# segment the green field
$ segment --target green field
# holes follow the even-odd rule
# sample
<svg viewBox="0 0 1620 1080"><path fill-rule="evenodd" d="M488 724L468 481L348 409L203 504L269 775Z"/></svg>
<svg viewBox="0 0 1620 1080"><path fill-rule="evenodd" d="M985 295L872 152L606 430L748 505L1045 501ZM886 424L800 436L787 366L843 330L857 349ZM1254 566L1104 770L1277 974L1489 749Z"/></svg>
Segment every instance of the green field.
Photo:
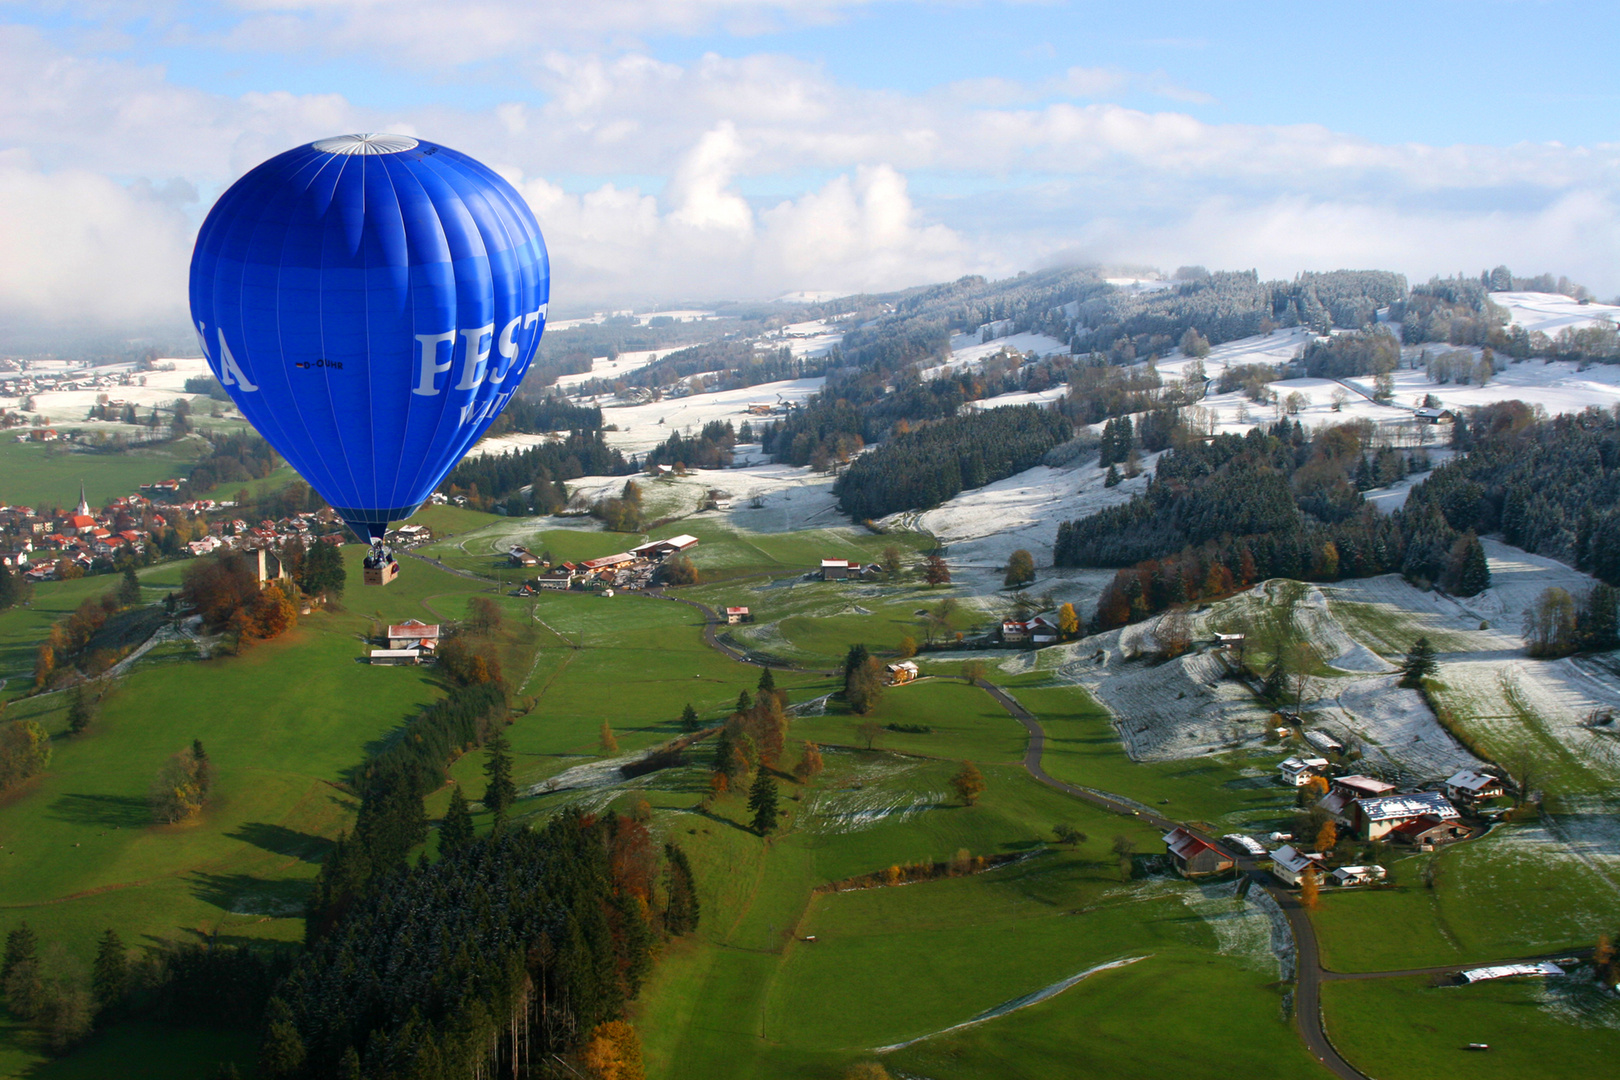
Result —
<svg viewBox="0 0 1620 1080"><path fill-rule="evenodd" d="M29 505L42 512L54 507L70 508L78 502L81 480L92 506L100 506L112 498L135 493L140 484L186 476L206 445L200 438L189 438L168 446L104 454L76 450L59 443L18 443L8 438L0 441L0 503Z"/></svg>
<svg viewBox="0 0 1620 1080"><path fill-rule="evenodd" d="M1038 784L1022 767L1027 732L984 691L951 675L950 654L923 654L925 680L888 690L869 719L834 698L839 682L814 670L774 672L796 710L778 777L785 823L770 839L753 834L741 792L706 803L709 743L694 745L685 764L626 781L616 765L677 735L688 702L706 725L720 723L761 674L705 645L702 615L689 605L639 594L544 593L528 599L410 558L387 589L359 586L361 546L346 546L351 586L341 603L239 657L199 660L193 642L165 644L134 666L83 737L65 736L65 694L21 698L36 645L54 619L118 583L114 577L41 585L30 607L0 613L0 677L10 678L8 718L39 717L55 735L52 767L0 805L0 903L8 926L25 917L48 942L58 971L83 975L97 935L111 925L140 948L187 940L296 940L308 885L330 840L353 823L354 801L340 788L351 767L443 688L431 669L372 668L360 662L378 623L461 619L471 596L496 597L503 615L499 658L513 692L516 819L538 823L565 805L594 812L648 800L654 832L689 851L704 907L698 932L668 945L632 1011L653 1080L775 1077L833 1080L854 1062L881 1061L895 1077L982 1078L1313 1076L1324 1075L1297 1039L1266 916L1229 882L1193 886L1163 871L1159 831ZM1547 823L1526 823L1439 853L1433 888L1422 881L1427 854L1395 861L1396 889L1325 894L1314 917L1326 967L1347 973L1499 959L1589 944L1606 925L1614 891L1592 866L1555 851ZM1521 983L1438 991L1421 979L1328 983L1323 992L1328 1026L1341 1050L1375 1077L1542 1075L1564 1041L1582 1045L1557 1061L1560 1075L1586 1074L1613 1053L1613 999ZM803 581L822 555L875 559L889 542L919 550L929 539L844 529L755 534L708 514L660 527L653 535L693 532L705 583L676 595L755 610L756 623L727 631L737 645L830 669L856 640L881 653L920 633L917 611L950 594L913 583ZM1042 672L1009 676L991 675L1041 720L1048 735L1044 766L1053 776L1221 830L1264 831L1291 819L1296 793L1273 782L1274 752L1234 752L1178 762L1132 762L1107 715L1085 691ZM0 1077L205 1076L220 1059L249 1060L251 1037L120 1023L62 1060L46 1061L16 1026L0 1024ZM421 512L442 539L420 552L450 568L494 573L513 542L571 560L623 549L640 538L435 506ZM150 825L145 794L163 760L198 737L217 765L216 797L198 821L176 827ZM1013 860L981 873L840 893L825 887L894 867L948 862L962 854ZM1549 826L1572 843L1607 844L1602 822L1566 809ZM962 806L949 781L964 759L978 763L989 785L976 806ZM821 744L826 770L806 786L787 778L805 739ZM184 562L141 572L149 602L179 587ZM482 753L457 760L449 772L473 799L483 793ZM1089 971L1055 996L965 1027L970 1020ZM1139 852L1126 881L1110 847L1123 835ZM954 629L989 620L993 606L964 605ZM1073 849L1054 842L1060 822L1086 835ZM428 797L429 816L443 813L449 786ZM1474 1040L1502 1049L1465 1056L1456 1047ZM619 743L611 756L598 745L604 721ZM881 726L870 746L858 728L867 718Z"/></svg>
<svg viewBox="0 0 1620 1080"><path fill-rule="evenodd" d="M1588 975L1564 978L1503 980L1467 986L1434 987L1426 977L1327 983L1321 991L1330 1035L1339 1051L1362 1070L1383 1080L1425 1080L1445 1076L1465 1076L1479 1080L1517 1080L1524 1077L1600 1075L1608 1071L1620 1049L1620 1002L1595 985ZM1489 1044L1489 1052L1470 1052L1464 1048L1471 1043Z"/></svg>

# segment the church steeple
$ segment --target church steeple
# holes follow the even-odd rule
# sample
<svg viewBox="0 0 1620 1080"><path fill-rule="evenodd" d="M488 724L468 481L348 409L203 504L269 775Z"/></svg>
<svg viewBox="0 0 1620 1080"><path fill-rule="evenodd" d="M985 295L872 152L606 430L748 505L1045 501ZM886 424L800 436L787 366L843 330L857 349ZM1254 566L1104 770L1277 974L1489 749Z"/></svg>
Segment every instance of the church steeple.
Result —
<svg viewBox="0 0 1620 1080"><path fill-rule="evenodd" d="M81 479L81 496L77 507L75 513L81 516L91 516L91 509L88 503L83 481Z"/></svg>

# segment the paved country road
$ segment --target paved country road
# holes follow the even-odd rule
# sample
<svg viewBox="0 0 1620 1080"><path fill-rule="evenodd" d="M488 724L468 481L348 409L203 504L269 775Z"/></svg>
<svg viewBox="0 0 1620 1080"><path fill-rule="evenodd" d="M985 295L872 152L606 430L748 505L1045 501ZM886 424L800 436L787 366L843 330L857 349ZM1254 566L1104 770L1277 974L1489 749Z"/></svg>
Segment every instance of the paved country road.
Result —
<svg viewBox="0 0 1620 1080"><path fill-rule="evenodd" d="M1314 929L1307 914L1292 894L1271 884L1252 858L1227 852L1235 858L1241 871L1273 898L1283 910L1295 940L1297 978L1294 1011L1302 1041L1326 1068L1344 1080L1371 1080L1343 1058L1331 1044L1322 1025L1319 988L1323 977ZM1166 830L1185 825L1152 812L1140 810L1110 796L1060 781L1047 774L1041 764L1046 735L1037 719L1003 689L981 679L977 683L1026 728L1030 737L1024 760L1025 768L1040 782L1115 813L1134 817ZM1213 837L1202 838L1214 843Z"/></svg>

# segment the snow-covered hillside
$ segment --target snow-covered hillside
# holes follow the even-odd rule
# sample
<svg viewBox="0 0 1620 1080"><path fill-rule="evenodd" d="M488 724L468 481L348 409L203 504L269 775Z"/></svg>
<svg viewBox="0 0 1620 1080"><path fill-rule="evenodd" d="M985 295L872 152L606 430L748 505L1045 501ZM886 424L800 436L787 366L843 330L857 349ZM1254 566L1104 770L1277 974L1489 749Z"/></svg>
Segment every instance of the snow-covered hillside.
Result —
<svg viewBox="0 0 1620 1080"><path fill-rule="evenodd" d="M1492 302L1507 309L1513 323L1523 326L1527 331L1544 333L1553 338L1564 328L1591 326L1601 320L1613 322L1620 321L1620 307L1592 302L1584 304L1562 294L1531 292L1500 292L1489 295Z"/></svg>

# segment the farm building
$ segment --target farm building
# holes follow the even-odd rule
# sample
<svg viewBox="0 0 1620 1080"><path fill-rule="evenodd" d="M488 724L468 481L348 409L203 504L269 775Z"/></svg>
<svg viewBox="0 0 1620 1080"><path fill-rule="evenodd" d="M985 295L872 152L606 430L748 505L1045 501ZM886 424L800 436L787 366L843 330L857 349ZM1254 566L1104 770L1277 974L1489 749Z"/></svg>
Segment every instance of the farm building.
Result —
<svg viewBox="0 0 1620 1080"><path fill-rule="evenodd" d="M1472 983L1497 979L1528 976L1535 977L1560 976L1565 974L1564 970L1555 963L1547 961L1499 965L1465 970L1459 973L1459 978L1466 983Z"/></svg>
<svg viewBox="0 0 1620 1080"><path fill-rule="evenodd" d="M588 572L593 573L613 568L633 561L638 557L630 553L618 553L599 558L585 561L581 565Z"/></svg>
<svg viewBox="0 0 1620 1080"><path fill-rule="evenodd" d="M1455 417L1450 410L1432 407L1421 407L1414 410L1414 418L1421 422L1429 424L1435 424L1454 421Z"/></svg>
<svg viewBox="0 0 1620 1080"><path fill-rule="evenodd" d="M1314 777L1321 775L1329 767L1329 763L1325 758L1292 756L1279 764L1278 768L1282 781L1290 786L1301 787Z"/></svg>
<svg viewBox="0 0 1620 1080"><path fill-rule="evenodd" d="M1343 751L1343 745L1331 735L1319 729L1313 729L1304 732L1304 739L1318 750L1324 753L1337 753Z"/></svg>
<svg viewBox="0 0 1620 1080"><path fill-rule="evenodd" d="M1388 835L1392 838L1409 844L1419 850L1430 850L1439 845L1466 838L1471 830L1456 820L1446 820L1434 815L1427 815L1402 823L1389 831Z"/></svg>
<svg viewBox="0 0 1620 1080"><path fill-rule="evenodd" d="M1291 845L1286 845L1272 852L1273 874L1289 886L1298 886L1304 873L1313 866L1319 869L1323 855L1316 853L1301 853Z"/></svg>
<svg viewBox="0 0 1620 1080"><path fill-rule="evenodd" d="M393 624L386 628L390 651L412 648L436 649L440 637L440 626L436 624L427 624L415 619L411 619L399 624Z"/></svg>
<svg viewBox="0 0 1620 1080"><path fill-rule="evenodd" d="M631 549L630 554L638 558L653 559L660 559L677 552L683 552L697 545L699 539L688 534L683 534L663 540L654 540Z"/></svg>
<svg viewBox="0 0 1620 1080"><path fill-rule="evenodd" d="M850 576L859 574L862 566L857 562L841 559L824 559L820 563L820 571L822 580L827 581L844 579Z"/></svg>
<svg viewBox="0 0 1620 1080"><path fill-rule="evenodd" d="M1342 824L1353 825L1353 815L1354 803L1360 799L1381 797L1395 792L1395 786L1372 777L1358 774L1336 777L1331 782L1329 793L1320 800L1317 805L1336 817Z"/></svg>
<svg viewBox="0 0 1620 1080"><path fill-rule="evenodd" d="M1258 858L1265 857L1267 851L1259 842L1247 835L1234 833L1224 835L1221 839L1250 856Z"/></svg>
<svg viewBox="0 0 1620 1080"><path fill-rule="evenodd" d="M1343 887L1375 884L1383 881L1386 877L1386 872L1383 867L1375 865L1367 866L1347 866L1336 869L1329 875L1334 884Z"/></svg>
<svg viewBox="0 0 1620 1080"><path fill-rule="evenodd" d="M915 680L919 674L919 669L913 661L903 661L886 665L885 670L890 685L900 685Z"/></svg>
<svg viewBox="0 0 1620 1080"><path fill-rule="evenodd" d="M728 607L724 609L727 624L733 625L751 621L751 615L748 607Z"/></svg>
<svg viewBox="0 0 1620 1080"><path fill-rule="evenodd" d="M1234 866L1234 861L1219 849L1195 836L1184 828L1179 827L1164 835L1169 854L1179 873L1188 878L1225 872Z"/></svg>
<svg viewBox="0 0 1620 1080"><path fill-rule="evenodd" d="M1362 840L1379 840L1397 828L1430 815L1439 822L1456 821L1459 816L1458 811L1439 792L1416 792L1412 793L1356 799L1350 821Z"/></svg>
<svg viewBox="0 0 1620 1080"><path fill-rule="evenodd" d="M1501 779L1493 775L1472 770L1462 770L1449 777L1445 782L1446 793L1453 799L1472 800L1480 800L1498 797L1504 794L1504 786Z"/></svg>
<svg viewBox="0 0 1620 1080"><path fill-rule="evenodd" d="M531 552L521 547L514 547L508 552L509 564L518 567L534 568L541 566L541 560Z"/></svg>
<svg viewBox="0 0 1620 1080"><path fill-rule="evenodd" d="M421 652L415 648L392 648L388 649L372 649L369 658L371 664L386 666L402 666L419 664L421 660Z"/></svg>

